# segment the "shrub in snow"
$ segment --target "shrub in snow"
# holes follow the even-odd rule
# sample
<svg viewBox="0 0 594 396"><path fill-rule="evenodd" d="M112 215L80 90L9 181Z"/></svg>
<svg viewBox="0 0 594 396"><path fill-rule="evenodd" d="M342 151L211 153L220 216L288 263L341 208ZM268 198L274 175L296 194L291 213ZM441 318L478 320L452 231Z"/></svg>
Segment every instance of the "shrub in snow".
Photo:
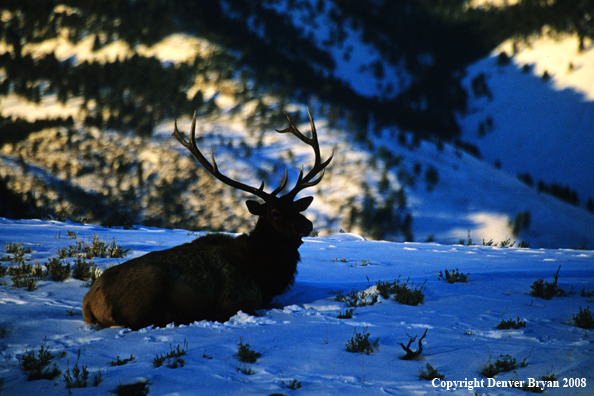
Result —
<svg viewBox="0 0 594 396"><path fill-rule="evenodd" d="M395 294L394 299L398 302L402 304L414 306L418 305L424 302L424 296L422 292L426 284L426 280L419 286L413 289L408 287L408 280L404 283L400 283L400 281L396 281L394 285L394 292Z"/></svg>
<svg viewBox="0 0 594 396"><path fill-rule="evenodd" d="M581 328L586 329L594 328L594 320L590 311L589 306L582 310L582 307L579 308L579 313L572 316L573 322L574 325Z"/></svg>
<svg viewBox="0 0 594 396"><path fill-rule="evenodd" d="M27 262L27 260L24 255L32 252L32 248L25 248L23 243L18 244L16 243L6 243L5 246L7 253L13 254L13 257L9 259L18 266L9 267L8 271L15 288L25 288L29 291L34 291L37 287L37 281L34 277L40 277L40 269L34 269L33 265ZM0 275L5 275L6 270L0 270ZM4 258L8 259L8 256Z"/></svg>
<svg viewBox="0 0 594 396"><path fill-rule="evenodd" d="M557 283L559 274L560 266L555 274L553 283L545 282L541 279L537 280L530 286L532 290L530 294L536 297L542 298L547 300L551 299L555 296L561 296L565 294L563 290L557 287Z"/></svg>
<svg viewBox="0 0 594 396"><path fill-rule="evenodd" d="M252 367L245 365L238 365L236 367L238 371L246 375L252 375L256 373L256 372Z"/></svg>
<svg viewBox="0 0 594 396"><path fill-rule="evenodd" d="M10 267L9 272L12 281L15 288L25 288L29 291L33 291L37 288L38 284L38 279L44 276L39 265L35 268L31 263L27 264L23 262L18 265Z"/></svg>
<svg viewBox="0 0 594 396"><path fill-rule="evenodd" d="M33 291L36 290L38 285L37 281L33 278L29 277L26 278L18 279L13 279L13 283L14 287L19 288L26 288L28 292L29 291Z"/></svg>
<svg viewBox="0 0 594 396"><path fill-rule="evenodd" d="M290 389L295 390L296 390L302 387L302 383L298 381L296 380L298 379L293 379L293 380L285 382L283 379L282 383Z"/></svg>
<svg viewBox="0 0 594 396"><path fill-rule="evenodd" d="M541 380L543 381L550 382L557 381L557 379L556 375L552 372L552 367L550 372L547 374L540 377Z"/></svg>
<svg viewBox="0 0 594 396"><path fill-rule="evenodd" d="M101 372L100 368L97 372L93 373L93 384L91 384L95 387L99 386L100 383L103 382L102 370Z"/></svg>
<svg viewBox="0 0 594 396"><path fill-rule="evenodd" d="M78 361L73 368L72 373L71 373L69 367L64 375L64 380L67 389L80 388L84 388L88 386L89 372L87 366L78 367Z"/></svg>
<svg viewBox="0 0 594 396"><path fill-rule="evenodd" d="M365 328L363 333L356 333L346 344L346 351L354 353L360 353L371 354L375 349L379 341L379 339L372 343L368 340L370 335Z"/></svg>
<svg viewBox="0 0 594 396"><path fill-rule="evenodd" d="M376 289L377 291L384 299L388 299L390 296L390 294L394 293L394 282L390 283L391 282L378 281L376 285Z"/></svg>
<svg viewBox="0 0 594 396"><path fill-rule="evenodd" d="M340 312L337 316L338 319L350 319L353 317L353 313L355 308L351 308L346 310L345 313Z"/></svg>
<svg viewBox="0 0 594 396"><path fill-rule="evenodd" d="M514 246L516 242L517 241L511 241L511 238L506 238L508 239L502 240L499 244L499 246L504 247L508 247L510 248Z"/></svg>
<svg viewBox="0 0 594 396"><path fill-rule="evenodd" d="M99 269L97 265L91 262L87 262L85 258L81 257L77 257L72 270L72 277L79 280L88 281L88 283L84 285L89 287L96 281L101 274L101 270Z"/></svg>
<svg viewBox="0 0 594 396"><path fill-rule="evenodd" d="M261 355L261 353L256 352L251 349L250 350L250 345L246 342L245 345L240 337L240 342L238 345L238 355L239 359L241 362L250 363L255 363L257 360Z"/></svg>
<svg viewBox="0 0 594 396"><path fill-rule="evenodd" d="M495 375L499 373L499 372L496 366L492 363L491 364L490 358L489 358L483 367L480 373L484 376L488 378L493 378Z"/></svg>
<svg viewBox="0 0 594 396"><path fill-rule="evenodd" d="M421 285L414 288L408 286L409 278L406 282L402 282L398 279L393 282L378 281L374 291L372 287L367 291L358 291L352 290L349 294L345 295L341 292L337 293L335 300L348 303L351 308L362 307L369 305L374 305L380 301L379 296L387 300L393 294L393 299L402 304L415 306L424 302L424 296L422 292L426 283L426 279Z"/></svg>
<svg viewBox="0 0 594 396"><path fill-rule="evenodd" d="M376 286L379 294L383 297L386 298L393 294L396 301L402 304L411 305L415 306L424 302L424 296L422 292L426 284L426 280L419 286L413 289L408 286L410 278L405 281L407 282L402 282L398 279L392 283L379 281Z"/></svg>
<svg viewBox="0 0 594 396"><path fill-rule="evenodd" d="M72 394L71 389L76 388L86 388L88 385L89 376L89 372L88 367L83 365L79 367L80 353L80 348L78 352L77 362L71 372L69 367L63 377L63 379L70 394ZM96 387L103 381L102 372L100 370L93 374L93 380L92 385Z"/></svg>
<svg viewBox="0 0 594 396"><path fill-rule="evenodd" d="M170 352L164 355L158 355L154 358L153 363L154 367L161 367L167 360L167 367L172 368L176 368L185 366L185 360L181 357L186 355L187 351L188 343L184 340L183 349L181 345L178 345L175 350L170 344Z"/></svg>
<svg viewBox="0 0 594 396"><path fill-rule="evenodd" d="M9 275L12 277L23 278L31 276L33 276L33 266L30 262L29 264L23 263L18 264L20 265L9 267Z"/></svg>
<svg viewBox="0 0 594 396"><path fill-rule="evenodd" d="M45 266L46 268L46 275L52 278L52 280L61 282L67 279L71 276L71 265L67 263L63 263L59 258L56 257L49 259Z"/></svg>
<svg viewBox="0 0 594 396"><path fill-rule="evenodd" d="M510 318L508 321L503 320L495 327L498 329L505 329L503 330L510 329L519 329L527 326L525 321L520 321L519 316L515 321Z"/></svg>
<svg viewBox="0 0 594 396"><path fill-rule="evenodd" d="M351 307L363 307L369 305L375 305L378 301L378 296L377 294L365 291L358 291L353 290L346 295L339 291L335 297L335 300L341 302L346 302Z"/></svg>
<svg viewBox="0 0 594 396"><path fill-rule="evenodd" d="M32 253L32 248L26 248L24 247L24 243L5 243L5 248L7 253L15 254L15 258L24 256L24 254Z"/></svg>
<svg viewBox="0 0 594 396"><path fill-rule="evenodd" d="M470 234L470 230L468 230L467 233L467 240L463 239L464 238L459 239L459 245L464 246L473 246L474 244ZM483 245L485 245L484 240L483 241Z"/></svg>
<svg viewBox="0 0 594 396"><path fill-rule="evenodd" d="M115 239L109 244L99 240L98 234L94 234L92 241L90 244L84 241L75 242L75 245L71 245L58 250L58 257L62 259L68 257L78 257L83 256L88 259L91 259L96 257L103 258L123 258L131 248L123 249L121 246L116 244Z"/></svg>
<svg viewBox="0 0 594 396"><path fill-rule="evenodd" d="M26 351L25 353L19 361L20 368L27 374L27 379L30 381L44 379L52 380L62 374L55 362L52 368L47 368L50 364L52 359L53 359L57 356L49 352L47 348L41 347L36 357L35 355L35 351Z"/></svg>
<svg viewBox="0 0 594 396"><path fill-rule="evenodd" d="M122 360L121 361L119 356L117 356L116 360L111 362L111 366L121 366L126 364L134 360L136 358L132 355L129 356L131 357Z"/></svg>
<svg viewBox="0 0 594 396"><path fill-rule="evenodd" d="M419 378L421 379L428 380L432 380L436 378L438 379L442 379L446 376L440 373L428 363L426 365L426 370L419 369Z"/></svg>
<svg viewBox="0 0 594 396"><path fill-rule="evenodd" d="M526 359L525 357L519 365L516 364L516 359L508 354L504 355L500 355L500 359L498 359L492 364L489 356L489 358L483 367L481 371L482 375L488 378L492 378L499 373L512 371L518 368L522 368L527 366Z"/></svg>
<svg viewBox="0 0 594 396"><path fill-rule="evenodd" d="M444 272L440 271L439 276L438 274L438 279L447 281L448 283L452 284L458 282L467 282L468 274L464 274L459 272L457 268L449 272L446 268Z"/></svg>

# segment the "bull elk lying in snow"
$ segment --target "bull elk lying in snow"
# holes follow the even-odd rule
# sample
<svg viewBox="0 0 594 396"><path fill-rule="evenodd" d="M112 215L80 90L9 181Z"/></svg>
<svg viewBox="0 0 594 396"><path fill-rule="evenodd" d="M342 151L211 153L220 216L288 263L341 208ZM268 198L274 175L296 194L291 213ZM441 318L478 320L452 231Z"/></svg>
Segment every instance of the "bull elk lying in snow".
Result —
<svg viewBox="0 0 594 396"><path fill-rule="evenodd" d="M251 313L269 303L273 297L282 293L293 284L300 258L298 250L304 236L310 235L312 223L300 213L308 208L314 197L307 197L293 201L301 190L319 184L333 155L322 163L315 125L308 111L313 136L309 138L298 131L287 115L290 127L276 132L292 134L314 149L315 157L314 167L304 176L302 167L295 187L285 195L277 197L287 184L287 171L279 187L269 193L264 192L264 181L258 189L231 179L220 172L212 154L212 164L207 160L196 146L195 135L196 118L194 114L189 142L184 141L175 124L174 137L190 151L208 172L227 185L252 194L262 199L264 204L251 200L246 201L249 212L260 217L251 233L234 237L223 234L208 234L188 243L165 250L152 252L106 270L93 285L83 299L83 312L85 321L106 327L121 326L136 330L151 325L162 327L170 323L186 324L201 320L226 321L240 310Z"/></svg>

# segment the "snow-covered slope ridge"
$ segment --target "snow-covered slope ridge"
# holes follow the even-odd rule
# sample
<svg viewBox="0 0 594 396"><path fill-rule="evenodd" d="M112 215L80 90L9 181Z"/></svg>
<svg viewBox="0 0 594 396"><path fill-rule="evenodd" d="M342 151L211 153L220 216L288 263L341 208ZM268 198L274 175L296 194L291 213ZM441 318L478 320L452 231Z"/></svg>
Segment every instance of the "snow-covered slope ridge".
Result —
<svg viewBox="0 0 594 396"><path fill-rule="evenodd" d="M515 155L511 161L502 159L503 167L511 176L446 144L441 152L433 143L401 145L396 141L397 130L384 130L380 137L370 134L365 144L357 144L353 138L356 131L349 130L346 122L339 122L332 126L323 118L322 103L309 103L319 131L323 154L335 149L336 155L323 182L315 190L315 201L308 213L322 236L343 230L366 234L359 225L349 221L352 208L360 210L368 197L378 206L387 205L393 192L403 189L406 213L412 213L412 237L418 241L432 239L442 243L455 243L469 235L476 242L492 240L496 243L511 238L534 247L594 247L594 216L582 209L565 204L520 183L507 164L522 163L520 172L531 172L522 165L534 157L537 164L554 162L555 166L542 170L552 172L563 168L554 148L561 148L562 158L571 158L572 173L563 171L564 176L590 180L594 172L585 172L594 161L582 160L592 155L581 151L593 140L584 136L568 155L562 148L568 139L551 131L538 147L547 157L537 156L527 149ZM113 192L114 202L105 205L112 211L120 205L116 200L126 193L138 200L138 212L150 218L201 219L197 230L247 231L252 220L246 215L242 200L229 190L207 178L199 179L200 170L181 146L171 138L173 120L164 120L155 126L154 136L143 141L100 129L82 127L81 97L70 98L65 105L58 102L55 95L44 95L38 105L11 94L0 98L0 114L5 117L22 117L28 120L73 116L76 120L73 130L62 129L35 133L18 149L6 144L0 156L0 174L20 186L19 194L27 195L35 184L52 185L55 177L86 191ZM274 108L283 102L283 110L305 112L305 104L287 104L270 95L254 98L233 114L241 87L235 80L225 80L222 84L197 78L187 94L201 90L207 99L212 98L222 111L215 116L202 118L198 121L201 146L207 151L214 150L222 168L232 176L240 174L243 181L257 185L265 177L269 187L281 179L286 167L293 182L300 164L311 165L311 150L274 133L272 125L263 132L247 125L246 119L253 114L260 100ZM93 53L91 41L81 40L76 46L60 38L36 45L26 44L22 50L35 56L54 51L60 59L108 61L115 59L125 59L135 53L141 56L154 56L163 62L184 63L196 55L204 56L221 49L203 40L185 35L173 35L150 47L139 46L132 49L119 40ZM510 119L519 112L494 107L493 116L508 117L494 120L494 131L485 138L494 147L510 150L522 146L509 143L535 126L539 118L519 113L530 128L508 130L501 138L497 129L514 123ZM498 67L493 58L483 61L491 77L528 78L533 84L551 94L550 83L541 83L537 78L523 74L512 66ZM481 106L497 106L498 93L492 101L482 98L472 103L472 113L462 121L466 131L472 130L489 115ZM530 212L530 226L515 237L509 224L518 214ZM168 201L178 202L179 213L163 215L163 188L170 186ZM115 153L132 169L124 178L115 171ZM432 187L423 178L432 167L437 171L439 181ZM189 117L178 119L181 131L189 131ZM97 165L88 159L97 159L97 151L105 174L97 175ZM71 139L86 150L69 151L67 142ZM384 171L390 186L382 193L379 188ZM383 233L383 238L403 239L402 232ZM192 49L187 58L176 56L187 51L172 51L172 47ZM583 73L588 63L576 62L576 73ZM382 147L393 156L390 161L384 160L380 154ZM574 105L564 107L562 111L575 115ZM192 183L178 183L176 177L192 179ZM554 112L550 110L537 115L547 119ZM498 84L490 90L503 89L506 85ZM586 112L581 118L588 121L591 114ZM535 172L532 177L549 181ZM60 209L69 214L67 203ZM273 127L284 127L284 119ZM52 191L52 195L60 198L60 191ZM511 109L525 109L524 103ZM471 67L469 80L476 75ZM594 53L590 49L579 57ZM309 128L306 124L299 127L304 131ZM35 175L29 169L40 170Z"/></svg>
<svg viewBox="0 0 594 396"><path fill-rule="evenodd" d="M528 381L554 375L557 383L548 384L547 396L590 396L594 380L590 364L594 349L591 330L575 327L571 318L581 310L594 308L591 297L580 295L594 292L594 251L530 249L368 241L354 234L339 234L322 238L306 238L300 250L302 259L294 288L274 301L275 306L259 311L257 318L240 312L227 323L197 322L185 327L149 328L134 332L122 328L100 329L83 323L80 303L87 290L82 281L70 279L62 283L41 279L36 290L15 289L8 275L0 279L0 384L2 395L8 396L41 393L45 395L66 395L66 374L74 375L75 368L89 370L88 388L70 390L75 395L105 395L121 385L148 381L149 394L201 395L206 394L268 395L274 393L306 395L396 395L493 394L510 396L522 393L508 386L508 380ZM4 250L5 243L21 243L32 250L25 258L43 265L61 249L94 238L132 249L125 259L93 259L102 269L153 250L160 250L192 240L197 234L184 231L141 227L136 230L109 229L72 223L0 219L0 255L13 257ZM424 303L413 307L380 296L375 304L355 308L352 319L336 318L352 307L334 298L339 290L346 295L352 290L376 293L376 281L392 282L398 278L413 288L423 287ZM49 368L55 363L62 374L51 380L28 381L20 365L25 355L36 354L43 348L53 355ZM531 286L538 278L550 283L559 267L558 286L568 295L547 300L531 296ZM485 366L505 358L515 361L517 368L489 379L480 374ZM369 355L345 351L348 340L367 333L375 351ZM405 354L399 343L407 344L410 338L423 336L423 352L412 362L399 359ZM154 359L178 348L187 352L175 368L153 365ZM256 363L241 363L237 354L240 341L261 354ZM438 278L440 271L456 269L468 276L468 282L450 284ZM445 377L442 381L419 380L419 373L429 364ZM495 327L505 320L526 324L523 328L499 330ZM95 376L103 381L93 387ZM410 347L417 351L418 339Z"/></svg>
<svg viewBox="0 0 594 396"><path fill-rule="evenodd" d="M484 157L489 162L500 161L502 169L514 175L528 174L536 181L541 180L548 185L555 183L577 191L582 208L588 199L594 198L594 44L590 43L584 51L577 52L577 37L568 35L552 37L545 35L530 40L528 44L519 44L512 41L504 43L494 51L492 56L476 63L468 68L466 85L471 93L469 113L460 119L463 132L463 140L475 143ZM511 56L511 62L502 66L497 57L502 51ZM478 83L479 95L472 95L472 86Z"/></svg>
<svg viewBox="0 0 594 396"><path fill-rule="evenodd" d="M377 49L372 44L366 43L362 36L361 28L354 28L348 23L338 26L330 14L341 12L333 3L323 0L316 1L308 0L298 0L291 3L290 8L286 2L274 2L267 5L286 17L291 19L296 26L302 30L302 36L311 38L318 47L329 54L334 61L335 69L325 72L331 74L335 78L344 82L360 95L383 98L393 98L403 91L412 81L412 77L407 73L403 59L401 64L393 64L387 61Z"/></svg>

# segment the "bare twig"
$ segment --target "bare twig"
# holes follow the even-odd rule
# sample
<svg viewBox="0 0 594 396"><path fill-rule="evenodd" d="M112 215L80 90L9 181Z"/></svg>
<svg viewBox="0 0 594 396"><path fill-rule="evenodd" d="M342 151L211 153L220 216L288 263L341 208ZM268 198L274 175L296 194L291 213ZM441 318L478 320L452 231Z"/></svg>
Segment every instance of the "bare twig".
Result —
<svg viewBox="0 0 594 396"><path fill-rule="evenodd" d="M411 339L409 335L409 340L407 345L406 346L402 343L399 343L403 349L406 353L407 354L400 358L403 360L411 360L415 358L422 353L422 341L426 335L428 329L425 329L425 331L422 336L418 341L418 350L413 352L410 348L411 344L416 340L417 336L416 336L412 338Z"/></svg>

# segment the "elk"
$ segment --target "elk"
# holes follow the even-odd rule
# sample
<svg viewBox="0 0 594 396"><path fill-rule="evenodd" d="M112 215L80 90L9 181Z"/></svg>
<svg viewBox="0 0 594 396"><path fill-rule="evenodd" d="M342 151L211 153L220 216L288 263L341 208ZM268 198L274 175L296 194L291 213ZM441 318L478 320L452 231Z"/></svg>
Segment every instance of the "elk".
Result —
<svg viewBox="0 0 594 396"><path fill-rule="evenodd" d="M97 279L83 299L83 314L86 322L104 327L125 327L135 330L152 325L162 327L170 323L187 324L202 320L225 322L240 310L250 314L270 303L272 299L293 285L300 256L298 249L303 242L302 238L310 234L313 227L311 221L301 214L313 202L313 196L294 200L299 192L320 182L334 154L322 163L315 125L308 109L312 138L305 136L295 127L286 112L289 128L275 131L279 133L289 133L313 148L315 158L313 168L304 176L302 166L294 189L282 196L276 196L285 188L288 178L287 170L280 185L270 193L264 192L264 181L258 189L234 180L221 173L211 152L212 163L208 161L197 147L195 137L196 113L192 121L189 143L181 136L176 122L173 135L188 150L209 173L222 182L234 188L254 195L265 202L247 200L246 204L250 213L259 217L252 232L235 237L219 233L208 234L192 241L169 249L149 253L108 269Z"/></svg>

